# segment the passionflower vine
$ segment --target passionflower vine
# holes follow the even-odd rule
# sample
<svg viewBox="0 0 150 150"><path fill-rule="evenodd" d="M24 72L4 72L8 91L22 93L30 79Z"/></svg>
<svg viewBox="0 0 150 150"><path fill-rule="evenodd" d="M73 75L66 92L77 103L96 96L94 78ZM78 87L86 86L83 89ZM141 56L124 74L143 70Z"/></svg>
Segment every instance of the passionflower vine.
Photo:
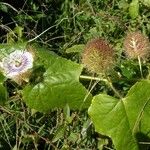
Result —
<svg viewBox="0 0 150 150"><path fill-rule="evenodd" d="M112 48L110 47L108 42L102 39L98 38L97 38L89 41L86 45L82 55L82 62L89 71L100 74L102 73L106 73L112 67L114 63L114 52Z"/></svg>
<svg viewBox="0 0 150 150"><path fill-rule="evenodd" d="M6 77L11 79L15 79L15 80L24 74L28 72L28 70L32 68L33 66L33 57L32 53L31 53L26 50L15 50L15 51L4 57L0 63L0 66L3 73Z"/></svg>

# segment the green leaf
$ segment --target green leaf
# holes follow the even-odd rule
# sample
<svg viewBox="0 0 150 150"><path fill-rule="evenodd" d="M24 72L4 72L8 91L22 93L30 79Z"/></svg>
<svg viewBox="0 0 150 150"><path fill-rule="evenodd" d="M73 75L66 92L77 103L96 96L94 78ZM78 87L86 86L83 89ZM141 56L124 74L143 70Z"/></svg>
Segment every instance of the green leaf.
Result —
<svg viewBox="0 0 150 150"><path fill-rule="evenodd" d="M121 0L118 2L118 6L119 8L124 10L125 11L128 9L129 5L127 2L128 1L122 0Z"/></svg>
<svg viewBox="0 0 150 150"><path fill-rule="evenodd" d="M150 7L150 0L141 0L141 1L145 6Z"/></svg>
<svg viewBox="0 0 150 150"><path fill-rule="evenodd" d="M78 44L80 45L75 45L67 49L66 48L66 53L70 53L74 52L81 53L83 52L85 45L83 44Z"/></svg>
<svg viewBox="0 0 150 150"><path fill-rule="evenodd" d="M4 85L3 86L5 79L5 78L1 73L0 75L0 103L1 105L4 104L8 97L7 92L6 86L5 88Z"/></svg>
<svg viewBox="0 0 150 150"><path fill-rule="evenodd" d="M2 3L0 3L0 10L4 12L8 13L8 10L7 6Z"/></svg>
<svg viewBox="0 0 150 150"><path fill-rule="evenodd" d="M66 126L63 125L58 127L52 140L52 142L55 142L63 138L64 138L64 134L66 129Z"/></svg>
<svg viewBox="0 0 150 150"><path fill-rule="evenodd" d="M135 134L138 132L145 134L150 137L150 125L149 127L150 119L150 85L150 81L148 80L144 80L140 82L138 82L131 88L126 97L124 101L124 103L126 107L126 112L130 121L130 126L132 129L132 133ZM140 126L140 130L139 128Z"/></svg>
<svg viewBox="0 0 150 150"><path fill-rule="evenodd" d="M14 31L18 36L18 38L21 38L23 35L23 30L24 28L20 26L16 26L14 29Z"/></svg>
<svg viewBox="0 0 150 150"><path fill-rule="evenodd" d="M132 0L132 2L130 4L129 9L129 13L132 19L134 19L138 17L139 13L139 0Z"/></svg>
<svg viewBox="0 0 150 150"><path fill-rule="evenodd" d="M80 133L77 133L71 132L68 138L67 139L69 142L76 143L74 142L78 141L80 135L78 134Z"/></svg>
<svg viewBox="0 0 150 150"><path fill-rule="evenodd" d="M101 133L102 134L110 136L112 139L116 149L119 150L124 150L124 148L127 150L138 150L138 142L142 142L140 138L137 139L137 135L139 134L147 136L147 139L149 135L150 137L150 116L149 118L150 112L150 81L144 80L136 83L130 90L125 98L121 100L112 97L107 95L102 94L98 95L93 98L92 103L89 109L89 114L95 126L97 132Z"/></svg>
<svg viewBox="0 0 150 150"><path fill-rule="evenodd" d="M63 108L68 104L71 110L72 109L80 109L80 107L86 108L88 107L90 103L91 95L88 96L86 100L85 99L86 96L88 92L87 91L84 87L79 81L79 77L82 70L82 66L80 65L65 59L52 54L50 52L42 50L37 50L36 53L37 59L37 63L34 64L41 67L40 64L45 68L45 72L43 68L43 74L40 74L36 76L32 79L33 82L25 87L23 91L23 98L29 107L33 108L39 111L47 111L53 108ZM42 72L42 69L38 69L41 70Z"/></svg>
<svg viewBox="0 0 150 150"><path fill-rule="evenodd" d="M63 112L65 121L69 124L72 122L73 118L74 117L70 116L70 109L68 104L64 107Z"/></svg>

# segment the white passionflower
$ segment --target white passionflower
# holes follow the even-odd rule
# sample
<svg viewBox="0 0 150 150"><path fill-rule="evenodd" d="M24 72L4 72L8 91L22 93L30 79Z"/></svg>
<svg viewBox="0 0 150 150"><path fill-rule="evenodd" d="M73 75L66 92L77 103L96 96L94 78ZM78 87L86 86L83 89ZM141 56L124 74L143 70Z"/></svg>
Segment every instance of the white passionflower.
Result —
<svg viewBox="0 0 150 150"><path fill-rule="evenodd" d="M11 53L2 59L1 64L0 62L0 66L2 70L2 71L7 78L16 78L16 76L22 75L22 74L27 72L29 69L33 67L33 55L29 52L25 50L21 51L23 50L15 50L15 51Z"/></svg>

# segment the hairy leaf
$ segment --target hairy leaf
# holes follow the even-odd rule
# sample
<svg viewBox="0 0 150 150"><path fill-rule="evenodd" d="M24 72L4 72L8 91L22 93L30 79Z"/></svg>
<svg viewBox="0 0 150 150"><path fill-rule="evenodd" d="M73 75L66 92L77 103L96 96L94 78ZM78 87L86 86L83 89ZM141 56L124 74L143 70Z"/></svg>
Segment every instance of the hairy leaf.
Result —
<svg viewBox="0 0 150 150"><path fill-rule="evenodd" d="M97 132L111 137L117 150L137 150L139 149L138 142L141 142L142 139L136 136L140 134L143 135L148 138L150 135L150 120L149 116L150 112L149 107L150 109L150 81L144 80L140 82L138 82L131 88L126 97L120 100L107 95L103 94L98 95L93 98L92 103L89 109L89 114L95 126Z"/></svg>
<svg viewBox="0 0 150 150"><path fill-rule="evenodd" d="M23 91L23 98L25 101L30 107L40 111L47 111L53 108L57 108L58 107L62 108L68 104L71 109L75 109L86 108L88 107L90 103L91 95L87 96L88 92L87 91L79 81L79 76L82 70L82 66L80 65L65 59L52 54L50 52L42 50L37 50L36 54L38 58L37 59L37 64L35 63L36 65L41 67L38 71L38 72L43 71L43 74L39 73L39 75L37 72L37 76L33 77L32 82L32 83L26 86ZM45 69L46 70L42 69L41 64Z"/></svg>

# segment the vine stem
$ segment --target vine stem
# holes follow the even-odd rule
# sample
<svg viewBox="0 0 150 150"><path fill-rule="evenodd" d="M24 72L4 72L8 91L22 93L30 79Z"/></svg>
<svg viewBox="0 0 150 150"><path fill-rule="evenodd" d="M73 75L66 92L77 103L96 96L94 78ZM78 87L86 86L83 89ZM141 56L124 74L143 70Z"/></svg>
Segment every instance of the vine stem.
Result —
<svg viewBox="0 0 150 150"><path fill-rule="evenodd" d="M97 77L87 76L83 75L80 75L79 79L80 78L81 79L94 81L95 79L95 82L89 90L84 99L83 102L80 107L79 112L80 113L81 112L81 108L82 108L84 103L87 99L91 92L98 83L100 81L104 81L104 79L101 79ZM106 81L105 80L105 82L106 82Z"/></svg>
<svg viewBox="0 0 150 150"><path fill-rule="evenodd" d="M102 79L98 77L94 77L88 76L80 75L80 79L91 80L102 81L107 82L107 80L106 79Z"/></svg>
<svg viewBox="0 0 150 150"><path fill-rule="evenodd" d="M110 79L109 78L108 76L107 78L107 82L106 82L114 92L117 96L118 97L121 99L122 99L122 96L120 94L113 85Z"/></svg>
<svg viewBox="0 0 150 150"><path fill-rule="evenodd" d="M57 26L63 22L63 21L69 19L67 18L63 18L61 21L56 24L52 26L51 26L38 35L32 39L31 39L27 42L29 43L35 40L44 34L51 29Z"/></svg>
<svg viewBox="0 0 150 150"><path fill-rule="evenodd" d="M100 81L98 80L97 79L90 89L86 95L83 101L83 102L80 107L79 112L80 113L83 106L83 105L87 99L91 92L98 83Z"/></svg>
<svg viewBox="0 0 150 150"><path fill-rule="evenodd" d="M110 87L119 98L122 99L122 97L118 91L116 90L111 81L107 75L105 75L106 79L102 79L97 77L86 76L82 75L81 74L80 79L91 80L96 80L98 84L99 81L104 81L109 87L110 85ZM95 85L94 84L94 86L95 86ZM92 89L93 89L93 88L92 87ZM91 90L90 89L90 91L91 91Z"/></svg>

